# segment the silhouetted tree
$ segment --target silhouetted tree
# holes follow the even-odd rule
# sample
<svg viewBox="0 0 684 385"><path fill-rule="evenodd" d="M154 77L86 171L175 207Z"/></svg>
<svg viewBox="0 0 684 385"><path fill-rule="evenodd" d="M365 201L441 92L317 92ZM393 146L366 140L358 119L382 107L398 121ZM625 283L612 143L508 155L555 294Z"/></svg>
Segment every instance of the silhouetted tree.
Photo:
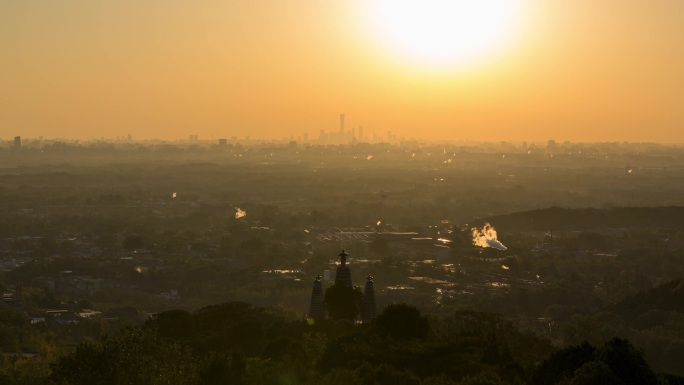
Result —
<svg viewBox="0 0 684 385"><path fill-rule="evenodd" d="M189 384L196 383L198 375L198 368L195 361L187 350L175 343L158 338L153 332L143 329L127 329L120 336L103 338L100 344L83 343L72 353L63 357L53 365L50 380L57 384L89 385L96 384L106 385L127 384L171 384L180 383Z"/></svg>
<svg viewBox="0 0 684 385"><path fill-rule="evenodd" d="M544 385L555 384L564 379L569 379L573 377L574 372L588 362L592 361L596 350L595 347L585 342L582 345L569 347L559 350L543 361L536 369L532 377L531 383L537 385Z"/></svg>
<svg viewBox="0 0 684 385"><path fill-rule="evenodd" d="M600 360L607 365L616 376L626 385L654 385L659 383L658 379L643 357L642 353L638 350L627 340L618 338L614 338L603 346L598 355Z"/></svg>
<svg viewBox="0 0 684 385"><path fill-rule="evenodd" d="M427 317L421 315L419 310L415 307L404 304L389 305L378 317L375 323L376 329L381 335L388 336L396 340L408 340L416 338L423 339L427 337L430 331L430 326Z"/></svg>

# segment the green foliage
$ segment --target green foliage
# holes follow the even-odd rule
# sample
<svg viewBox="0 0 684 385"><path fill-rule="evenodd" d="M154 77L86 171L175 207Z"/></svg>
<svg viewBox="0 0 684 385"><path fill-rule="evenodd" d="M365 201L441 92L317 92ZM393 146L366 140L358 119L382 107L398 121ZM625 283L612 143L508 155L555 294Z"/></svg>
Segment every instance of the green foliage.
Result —
<svg viewBox="0 0 684 385"><path fill-rule="evenodd" d="M442 373L441 375L436 375L428 377L422 380L421 384L424 385L455 385L458 383L457 382L451 379Z"/></svg>
<svg viewBox="0 0 684 385"><path fill-rule="evenodd" d="M585 364L576 371L569 385L620 385L624 384L611 370L609 366L602 362L591 361Z"/></svg>
<svg viewBox="0 0 684 385"><path fill-rule="evenodd" d="M326 385L342 385L357 384L361 384L362 382L355 370L349 369L336 368L328 372L322 379L321 384Z"/></svg>
<svg viewBox="0 0 684 385"><path fill-rule="evenodd" d="M536 369L531 379L531 384L536 385L546 385L555 384L565 378L571 378L574 372L588 362L592 361L596 348L586 343L581 345L569 347L559 350L543 361Z"/></svg>
<svg viewBox="0 0 684 385"><path fill-rule="evenodd" d="M374 367L366 363L357 368L356 371L357 375L361 381L361 383L367 384L388 385L420 385L420 378L407 369L400 369L385 363L379 365Z"/></svg>
<svg viewBox="0 0 684 385"><path fill-rule="evenodd" d="M623 339L615 338L604 345L597 356L599 360L609 366L612 372L626 385L645 385L658 384L657 378L644 358L642 352L637 350L629 341Z"/></svg>
<svg viewBox="0 0 684 385"><path fill-rule="evenodd" d="M137 328L124 330L120 336L102 338L100 343L83 343L77 347L75 352L60 359L53 365L50 381L55 384L91 385L124 384L187 384L195 383L198 378L198 366L188 350L175 343L160 338L154 333L148 330Z"/></svg>
<svg viewBox="0 0 684 385"><path fill-rule="evenodd" d="M324 333L312 331L313 332L307 332L302 334L302 343L306 356L307 362L313 367L317 366L325 350L326 346L328 342L328 337Z"/></svg>
<svg viewBox="0 0 684 385"><path fill-rule="evenodd" d="M50 373L50 359L46 357L15 358L3 357L0 361L0 384L7 385L35 385L44 384L46 379Z"/></svg>
<svg viewBox="0 0 684 385"><path fill-rule="evenodd" d="M201 370L199 383L203 385L244 384L246 373L246 363L243 357L238 354L232 354L228 355L222 354L211 354L203 360Z"/></svg>
<svg viewBox="0 0 684 385"><path fill-rule="evenodd" d="M48 308L53 308L59 306L60 303L52 292L46 288L40 287L24 286L21 291L21 296L24 307L29 309Z"/></svg>
<svg viewBox="0 0 684 385"><path fill-rule="evenodd" d="M656 375L647 363L640 352L627 340L615 338L608 342L598 349L586 343L576 346L565 348L553 354L539 365L532 375L531 384L557 384L568 380L572 384L596 384L655 385L660 383Z"/></svg>
<svg viewBox="0 0 684 385"><path fill-rule="evenodd" d="M182 311L171 311L161 313L151 320L147 322L146 326L157 330L162 337L173 339L186 344L199 354L206 352L215 352L228 353L233 351L250 356L260 354L267 342L265 332L274 325L283 322L283 315L273 309L254 308L249 304L242 302L233 302L220 305L207 306L192 314Z"/></svg>
<svg viewBox="0 0 684 385"><path fill-rule="evenodd" d="M272 359L277 361L290 360L297 360L306 357L306 352L301 342L293 340L292 338L286 337L282 337L271 341L266 345L262 353L263 358Z"/></svg>
<svg viewBox="0 0 684 385"><path fill-rule="evenodd" d="M301 370L286 363L275 361L268 359L255 358L247 358L246 366L245 383L251 385L295 385L309 383L309 373Z"/></svg>
<svg viewBox="0 0 684 385"><path fill-rule="evenodd" d="M21 347L22 335L29 322L28 317L24 314L16 310L2 306L0 306L0 345L5 349L11 349L15 351Z"/></svg>
<svg viewBox="0 0 684 385"><path fill-rule="evenodd" d="M163 312L154 316L154 325L156 326L158 334L163 338L181 339L189 337L193 332L193 321L192 317L188 312L181 310L172 310L170 311Z"/></svg>
<svg viewBox="0 0 684 385"><path fill-rule="evenodd" d="M381 334L396 340L426 339L430 331L430 326L427 317L421 315L419 310L415 307L404 304L396 304L389 306L380 314L375 322L376 330Z"/></svg>
<svg viewBox="0 0 684 385"><path fill-rule="evenodd" d="M662 368L665 372L680 375L684 375L684 369L682 366L682 357L684 357L684 339L677 339L668 342L666 348L664 349L662 363Z"/></svg>
<svg viewBox="0 0 684 385"><path fill-rule="evenodd" d="M315 384L442 385L567 384L678 384L681 378L662 375L657 377L638 349L625 339L612 339L599 348L586 344L556 350L546 341L530 333L522 331L500 315L467 311L462 311L441 319L424 317L415 307L404 305L389 305L373 325L356 325L346 320L326 320L310 325L302 321L286 322L281 312L266 308L257 308L243 302L233 302L203 308L193 313L177 310L161 313L141 327L124 329L121 333L103 337L99 342L82 343L73 351L55 360L48 353L32 358L4 358L0 363L0 383L17 384L131 384ZM15 325L21 333L26 333L27 320L17 313L0 311L0 325Z"/></svg>
<svg viewBox="0 0 684 385"><path fill-rule="evenodd" d="M506 384L497 374L490 371L485 371L475 375L468 375L461 379L458 385L502 385Z"/></svg>
<svg viewBox="0 0 684 385"><path fill-rule="evenodd" d="M619 314L625 319L631 322L654 323L653 317L661 315L655 311L665 312L670 311L677 311L684 314L684 279L679 278L671 281L650 290L644 291L626 298L614 305L610 307L612 311ZM651 312L648 320L644 317Z"/></svg>

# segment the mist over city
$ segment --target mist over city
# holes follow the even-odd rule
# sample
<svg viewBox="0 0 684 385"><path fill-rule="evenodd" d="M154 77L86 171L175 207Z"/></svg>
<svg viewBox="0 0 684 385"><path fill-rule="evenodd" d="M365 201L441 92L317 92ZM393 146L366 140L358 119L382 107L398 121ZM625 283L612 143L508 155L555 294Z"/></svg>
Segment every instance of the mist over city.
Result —
<svg viewBox="0 0 684 385"><path fill-rule="evenodd" d="M0 294L0 384L258 384L501 385L684 384L684 71L684 3L511 0L447 1L439 0L299 1L99 2L26 0L0 3Z"/></svg>

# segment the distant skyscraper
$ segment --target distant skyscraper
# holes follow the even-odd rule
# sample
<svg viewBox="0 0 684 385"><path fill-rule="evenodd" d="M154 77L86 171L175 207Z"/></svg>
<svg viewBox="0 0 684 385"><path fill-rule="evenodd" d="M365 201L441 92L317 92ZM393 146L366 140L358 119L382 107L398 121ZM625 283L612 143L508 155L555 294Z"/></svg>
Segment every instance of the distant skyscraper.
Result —
<svg viewBox="0 0 684 385"><path fill-rule="evenodd" d="M16 148L20 148L21 146L21 137L19 136L15 136L14 141L14 147Z"/></svg>
<svg viewBox="0 0 684 385"><path fill-rule="evenodd" d="M359 126L358 136L358 140L359 142L363 141L364 135L364 130L363 126Z"/></svg>
<svg viewBox="0 0 684 385"><path fill-rule="evenodd" d="M345 116L344 114L340 114L340 133L343 134L344 134L344 122Z"/></svg>
<svg viewBox="0 0 684 385"><path fill-rule="evenodd" d="M219 139L218 141L218 145L221 147L226 147L227 145L228 140L226 139Z"/></svg>

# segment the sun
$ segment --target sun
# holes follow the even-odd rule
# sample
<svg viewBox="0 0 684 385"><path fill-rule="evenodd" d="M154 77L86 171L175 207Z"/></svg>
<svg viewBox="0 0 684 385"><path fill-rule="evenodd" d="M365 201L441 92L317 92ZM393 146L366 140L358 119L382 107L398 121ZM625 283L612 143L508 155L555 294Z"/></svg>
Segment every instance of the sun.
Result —
<svg viewBox="0 0 684 385"><path fill-rule="evenodd" d="M454 66L472 63L497 52L510 42L519 28L523 0L369 0L365 2L367 20L375 38L392 51L411 61L431 66Z"/></svg>

